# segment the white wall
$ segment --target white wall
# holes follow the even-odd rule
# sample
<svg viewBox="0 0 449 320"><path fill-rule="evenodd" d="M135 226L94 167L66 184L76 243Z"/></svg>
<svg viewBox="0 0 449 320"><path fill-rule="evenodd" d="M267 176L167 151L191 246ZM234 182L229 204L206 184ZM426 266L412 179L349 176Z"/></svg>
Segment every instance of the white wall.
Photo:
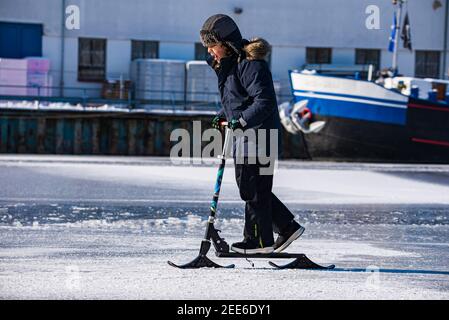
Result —
<svg viewBox="0 0 449 320"><path fill-rule="evenodd" d="M300 69L306 60L306 49L303 47L286 47L281 46L273 48L271 60L271 65L273 80L280 82L282 90L279 94L286 95L290 94L290 81L288 77L288 70L296 69Z"/></svg>
<svg viewBox="0 0 449 320"><path fill-rule="evenodd" d="M446 55L446 70L442 70L442 74L446 75L447 78L449 78L449 51ZM443 69L443 61L442 64L441 62L442 66L441 68Z"/></svg>
<svg viewBox="0 0 449 320"><path fill-rule="evenodd" d="M399 52L398 57L398 66L401 73L406 76L414 76L415 74L415 53L408 50L403 50Z"/></svg>
<svg viewBox="0 0 449 320"><path fill-rule="evenodd" d="M304 47L274 47L272 52L271 63L273 77L280 79L285 77L284 70L293 69L298 69L305 63L306 55L306 51Z"/></svg>
<svg viewBox="0 0 449 320"><path fill-rule="evenodd" d="M52 86L59 87L60 85L61 56L60 52L61 48L61 39L58 37L48 36L44 36L42 43L42 50L43 56L50 59L50 74L52 78ZM56 91L52 90L54 94L59 94L58 90Z"/></svg>
<svg viewBox="0 0 449 320"><path fill-rule="evenodd" d="M107 72L114 74L128 71L130 62L130 40L135 39L160 41L160 58L189 60L194 58L194 43L199 41L199 31L205 18L218 12L228 14L236 20L244 37L263 36L273 45L272 66L273 78L285 82L288 76L287 70L301 67L305 62L305 47L333 47L333 63L354 64L355 48L382 49L381 62L382 67L389 67L391 63L391 55L387 50L393 14L393 8L390 0L235 0L231 1L211 0L66 0L67 4L79 5L81 13L81 30L65 31L66 40L65 69L67 73L65 81L67 86L96 87L100 85L77 81L77 37L96 37L108 39L107 54ZM59 38L61 34L62 12L62 0L0 0L0 21L43 23L45 36L43 42L44 54L52 59L52 71L59 71L60 51ZM443 50L445 0L441 9L433 10L431 0L415 0L408 3L408 10L411 20L413 49L418 50ZM365 26L366 15L365 10L368 5L377 5L380 10L380 30L368 30ZM407 75L414 75L414 54L401 50L399 57L400 72ZM233 8L237 6L243 8L243 13L239 15L233 14Z"/></svg>
<svg viewBox="0 0 449 320"><path fill-rule="evenodd" d="M124 79L129 79L129 72L131 57L131 40L107 40L107 50L106 54L107 60L106 71L109 76L113 78L120 78L120 75L123 75Z"/></svg>
<svg viewBox="0 0 449 320"><path fill-rule="evenodd" d="M385 46L389 35L393 12L390 0L285 0L278 1L268 0L235 0L231 2L220 0L91 0L66 0L67 4L79 5L81 13L81 29L67 32L67 36L75 37L82 36L93 36L117 39L128 39L135 38L171 41L184 41L193 42L198 41L198 32L203 22L209 15L220 12L231 15L238 23L245 37L264 36L275 45L316 46L377 48ZM46 35L60 35L62 0L1 0L0 5L0 19L11 21L44 22ZM442 50L443 45L444 6L433 11L431 0L410 1L407 5L412 24L415 45L416 49ZM368 5L378 5L381 16L381 30L368 30L365 26L365 10ZM231 11L235 5L243 8L243 14L237 15Z"/></svg>

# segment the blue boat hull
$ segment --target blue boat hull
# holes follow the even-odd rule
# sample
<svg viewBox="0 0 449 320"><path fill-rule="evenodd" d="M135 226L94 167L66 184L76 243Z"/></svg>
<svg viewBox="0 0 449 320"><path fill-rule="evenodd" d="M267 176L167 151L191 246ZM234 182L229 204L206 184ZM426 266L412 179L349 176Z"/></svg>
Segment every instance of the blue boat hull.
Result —
<svg viewBox="0 0 449 320"><path fill-rule="evenodd" d="M326 122L324 129L317 134L302 134L297 156L304 159L343 161L372 162L431 163L449 164L449 112L449 108L440 106L436 109L428 109L429 104L427 101L413 100L408 104L414 106L406 109L393 110L380 107L376 109L366 110L373 106L351 105L347 104L342 106L339 102L316 100L310 99L308 105L314 115L314 120L321 120ZM363 108L362 112L354 111Z"/></svg>
<svg viewBox="0 0 449 320"><path fill-rule="evenodd" d="M289 143L296 148L296 157L321 160L385 162L423 163L449 163L449 104L411 98L395 90L388 89L373 82L304 73L296 71L290 71L290 78L294 102L307 101L307 106L313 114L314 120L321 120L326 122L325 128L318 133L302 134L300 138L290 135L291 139L296 138L297 144Z"/></svg>

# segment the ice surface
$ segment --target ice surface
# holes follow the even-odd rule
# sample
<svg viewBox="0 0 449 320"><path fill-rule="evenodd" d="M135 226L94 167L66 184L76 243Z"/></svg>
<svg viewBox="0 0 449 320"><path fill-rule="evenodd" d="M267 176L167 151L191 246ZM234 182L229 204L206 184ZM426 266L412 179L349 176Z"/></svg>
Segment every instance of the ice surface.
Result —
<svg viewBox="0 0 449 320"><path fill-rule="evenodd" d="M167 265L166 260L184 264L196 256L204 230L217 167L210 165L177 166L162 158L4 155L0 157L0 251L0 299L56 298L167 299L440 299L449 299L449 166L386 165L282 162L276 174L274 191L288 206L306 228L304 235L289 248L288 252L302 252L320 264L337 264L337 271L272 270L265 260L254 260L254 268L245 260L215 258L212 249L209 255L218 264L236 263L235 270L178 270ZM231 164L226 168L219 209L217 225L228 242L241 240L243 209L234 181L233 168ZM379 268L381 272L365 272Z"/></svg>

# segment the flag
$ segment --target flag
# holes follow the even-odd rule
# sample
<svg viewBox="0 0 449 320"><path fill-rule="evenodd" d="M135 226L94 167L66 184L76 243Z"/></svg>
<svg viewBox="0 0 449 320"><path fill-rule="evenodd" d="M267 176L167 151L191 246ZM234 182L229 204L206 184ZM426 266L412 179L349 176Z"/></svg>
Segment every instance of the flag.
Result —
<svg viewBox="0 0 449 320"><path fill-rule="evenodd" d="M401 38L403 41L403 46L411 51L412 50L411 35L411 31L408 13L406 13L406 14L402 30Z"/></svg>
<svg viewBox="0 0 449 320"><path fill-rule="evenodd" d="M389 39L389 45L388 49L390 52L394 52L395 47L395 43L397 27L397 21L396 12L394 15L394 19L393 24L391 27L391 35Z"/></svg>

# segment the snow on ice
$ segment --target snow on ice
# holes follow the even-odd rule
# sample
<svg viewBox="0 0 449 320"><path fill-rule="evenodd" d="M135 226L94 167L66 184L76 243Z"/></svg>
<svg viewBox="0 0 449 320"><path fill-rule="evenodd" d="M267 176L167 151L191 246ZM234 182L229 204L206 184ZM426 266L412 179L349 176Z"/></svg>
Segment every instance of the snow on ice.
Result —
<svg viewBox="0 0 449 320"><path fill-rule="evenodd" d="M0 160L0 178L3 183L0 193L0 299L54 298L59 299L86 298L131 299L449 299L449 166L385 165L281 162L276 173L274 191L291 209L306 228L304 235L289 248L288 252L301 252L320 264L336 264L337 271L273 270L265 260L252 260L254 267L245 260L221 259L214 257L212 248L209 257L219 264L236 264L236 268L229 270L181 270L170 267L167 260L184 264L196 256L204 230L217 167L209 165L176 166L161 158L1 155ZM243 208L234 181L233 168L231 163L226 169L219 207L217 226L229 243L240 240L243 227Z"/></svg>

